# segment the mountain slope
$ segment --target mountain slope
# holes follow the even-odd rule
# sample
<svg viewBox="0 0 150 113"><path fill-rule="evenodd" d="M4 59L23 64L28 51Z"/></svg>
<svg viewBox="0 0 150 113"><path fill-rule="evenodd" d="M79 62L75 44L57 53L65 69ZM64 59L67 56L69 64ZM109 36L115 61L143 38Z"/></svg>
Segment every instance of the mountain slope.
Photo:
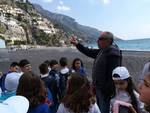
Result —
<svg viewBox="0 0 150 113"><path fill-rule="evenodd" d="M60 14L53 13L42 8L40 5L34 4L35 9L43 16L47 18L51 21L56 25L58 25L58 27L60 27L66 32L68 36L72 34L74 34L80 38L86 41L92 43L90 42L95 42L95 41L99 35L101 31L97 30L97 29L86 26L81 25L76 22L75 19L72 18L64 15Z"/></svg>

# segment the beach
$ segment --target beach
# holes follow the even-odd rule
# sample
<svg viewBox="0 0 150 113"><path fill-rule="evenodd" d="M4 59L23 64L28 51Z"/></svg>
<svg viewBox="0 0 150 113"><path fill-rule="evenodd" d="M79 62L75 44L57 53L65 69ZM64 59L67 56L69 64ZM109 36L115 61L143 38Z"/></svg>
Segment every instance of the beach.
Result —
<svg viewBox="0 0 150 113"><path fill-rule="evenodd" d="M93 59L90 58L79 52L76 48L66 47L50 47L46 48L40 48L36 49L34 48L27 50L10 51L9 50L8 55L5 56L10 58L5 58L5 60L0 59L0 71L6 72L8 69L11 62L15 61L19 62L22 59L28 59L31 63L33 70L35 73L39 74L39 71L38 66L43 62L46 60L49 60L54 59L58 60L62 57L67 57L69 62L69 65L70 67L73 60L73 59L77 57L82 59L89 78L91 79L91 74L93 62ZM137 85L139 74L140 76L143 67L146 62L150 60L150 51L130 51L124 50L122 51L123 55L123 65L127 67L130 73L133 78L134 81ZM0 52L0 56L4 53ZM1 59L3 57L0 57ZM6 55L6 52L5 53Z"/></svg>

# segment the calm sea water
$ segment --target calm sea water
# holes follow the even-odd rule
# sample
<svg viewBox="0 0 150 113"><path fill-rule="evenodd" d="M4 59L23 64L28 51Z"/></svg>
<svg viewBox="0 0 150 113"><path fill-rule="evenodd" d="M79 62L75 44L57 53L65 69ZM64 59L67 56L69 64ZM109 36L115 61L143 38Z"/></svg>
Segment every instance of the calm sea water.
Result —
<svg viewBox="0 0 150 113"><path fill-rule="evenodd" d="M118 40L114 42L122 49L125 50L133 50L142 51L140 50L145 51L150 51L150 39L141 39L139 40L125 40L127 41L123 40ZM5 48L5 44L1 39L0 42L0 48ZM88 46L93 48L97 48L97 44L95 43L93 44L89 44Z"/></svg>
<svg viewBox="0 0 150 113"><path fill-rule="evenodd" d="M150 51L150 39L140 39L138 40L119 40L115 41L115 42L119 47L120 48L124 50L130 50L145 51ZM94 44L89 45L90 47L97 48L97 44L96 43Z"/></svg>

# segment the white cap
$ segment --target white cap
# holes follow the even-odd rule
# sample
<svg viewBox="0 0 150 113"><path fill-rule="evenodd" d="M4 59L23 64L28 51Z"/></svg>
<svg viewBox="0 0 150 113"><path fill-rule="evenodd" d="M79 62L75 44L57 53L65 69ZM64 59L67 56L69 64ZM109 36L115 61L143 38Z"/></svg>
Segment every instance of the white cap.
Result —
<svg viewBox="0 0 150 113"><path fill-rule="evenodd" d="M130 77L130 75L126 67L117 67L113 70L112 75L113 81L114 80L122 80L126 79ZM113 75L116 74L120 76L118 77L114 77Z"/></svg>
<svg viewBox="0 0 150 113"><path fill-rule="evenodd" d="M14 72L7 74L5 80L5 86L6 90L11 91L15 91L17 88L19 82L20 76L18 73Z"/></svg>
<svg viewBox="0 0 150 113"><path fill-rule="evenodd" d="M29 102L25 97L21 96L13 96L9 98L1 103L0 104L0 113L27 113L29 106Z"/></svg>

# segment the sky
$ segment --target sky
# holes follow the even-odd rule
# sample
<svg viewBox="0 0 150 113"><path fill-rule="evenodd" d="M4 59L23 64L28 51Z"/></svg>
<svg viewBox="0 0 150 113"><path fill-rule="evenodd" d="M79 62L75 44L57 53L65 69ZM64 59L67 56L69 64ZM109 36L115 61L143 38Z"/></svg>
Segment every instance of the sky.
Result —
<svg viewBox="0 0 150 113"><path fill-rule="evenodd" d="M36 3L42 6L43 8L52 12L63 14L71 17L75 19L79 24L88 26L96 28L101 31L109 31L113 33L116 36L122 39L127 40L135 39L150 38L150 0L28 0L32 3Z"/></svg>

